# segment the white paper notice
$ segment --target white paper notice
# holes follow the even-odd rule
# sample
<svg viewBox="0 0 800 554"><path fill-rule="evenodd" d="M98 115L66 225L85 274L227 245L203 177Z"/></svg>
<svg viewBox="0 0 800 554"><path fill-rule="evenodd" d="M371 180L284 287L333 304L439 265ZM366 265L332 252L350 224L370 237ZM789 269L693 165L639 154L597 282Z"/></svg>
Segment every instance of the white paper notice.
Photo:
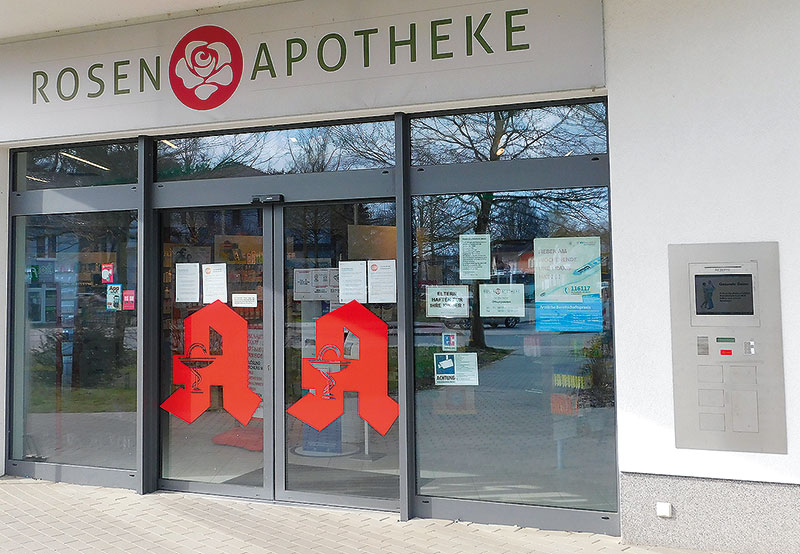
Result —
<svg viewBox="0 0 800 554"><path fill-rule="evenodd" d="M293 297L294 301L311 300L313 295L312 292L312 269L294 269Z"/></svg>
<svg viewBox="0 0 800 554"><path fill-rule="evenodd" d="M491 257L490 234L459 235L459 270L461 279L489 279L491 276Z"/></svg>
<svg viewBox="0 0 800 554"><path fill-rule="evenodd" d="M367 262L368 270L368 295L370 303L396 303L397 299L396 280L396 262L393 258L388 260L371 260Z"/></svg>
<svg viewBox="0 0 800 554"><path fill-rule="evenodd" d="M339 270L336 268L328 268L329 276L329 296L328 300L337 304L339 300Z"/></svg>
<svg viewBox="0 0 800 554"><path fill-rule="evenodd" d="M227 303L227 286L226 263L219 263L217 264L202 264L203 280L203 304L209 304L217 300Z"/></svg>
<svg viewBox="0 0 800 554"><path fill-rule="evenodd" d="M260 395L262 394L264 382L263 350L264 342L264 333L263 328L257 327L250 327L248 330L248 360L249 378L248 383L250 389ZM256 410L253 416L259 418L263 418L263 401ZM238 296L234 294L233 297Z"/></svg>
<svg viewBox="0 0 800 554"><path fill-rule="evenodd" d="M231 302L233 307L257 307L257 294L251 293L243 294L239 293L235 293L231 295Z"/></svg>
<svg viewBox="0 0 800 554"><path fill-rule="evenodd" d="M434 372L436 385L462 385L477 386L479 383L477 353L434 353Z"/></svg>
<svg viewBox="0 0 800 554"><path fill-rule="evenodd" d="M326 301L330 299L329 276L329 268L323 268L321 269L313 269L311 274L312 294L312 299Z"/></svg>
<svg viewBox="0 0 800 554"><path fill-rule="evenodd" d="M176 297L175 302L196 303L200 301L200 263L176 263Z"/></svg>
<svg viewBox="0 0 800 554"><path fill-rule="evenodd" d="M524 290L524 284L479 284L480 306L480 316L525 317Z"/></svg>
<svg viewBox="0 0 800 554"><path fill-rule="evenodd" d="M468 294L468 285L443 285L441 286L429 285L426 288L426 317L469 317Z"/></svg>
<svg viewBox="0 0 800 554"><path fill-rule="evenodd" d="M367 277L366 273L367 261L341 261L339 265L339 302L343 304L355 300L361 303L367 303Z"/></svg>

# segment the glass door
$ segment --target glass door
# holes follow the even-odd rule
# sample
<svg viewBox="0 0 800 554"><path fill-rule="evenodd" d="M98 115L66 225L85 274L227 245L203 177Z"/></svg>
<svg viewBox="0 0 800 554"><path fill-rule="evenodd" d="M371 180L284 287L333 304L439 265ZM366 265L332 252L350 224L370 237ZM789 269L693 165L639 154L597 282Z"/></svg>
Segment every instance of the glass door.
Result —
<svg viewBox="0 0 800 554"><path fill-rule="evenodd" d="M282 266L282 282L275 285L283 294L280 324L276 319L277 368L276 391L283 391L276 407L276 498L291 500L398 510L400 489L399 462L397 315L396 265L397 237L394 202L370 201L284 206L281 215L281 241L276 240L276 267Z"/></svg>
<svg viewBox="0 0 800 554"><path fill-rule="evenodd" d="M272 498L272 425L271 421L272 313L271 265L263 262L272 256L272 208L231 208L227 209L185 209L162 211L161 216L161 459L161 477L164 488Z"/></svg>
<svg viewBox="0 0 800 554"><path fill-rule="evenodd" d="M395 202L375 201L284 205L279 207L164 210L161 214L161 483L164 488L350 506L398 509L400 489L399 462L396 242Z"/></svg>

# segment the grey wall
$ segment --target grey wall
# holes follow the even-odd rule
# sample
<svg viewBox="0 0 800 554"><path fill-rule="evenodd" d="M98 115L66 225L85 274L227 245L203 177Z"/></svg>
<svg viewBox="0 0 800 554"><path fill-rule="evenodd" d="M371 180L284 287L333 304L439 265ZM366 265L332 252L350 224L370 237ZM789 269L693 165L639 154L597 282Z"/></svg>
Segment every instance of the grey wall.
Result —
<svg viewBox="0 0 800 554"><path fill-rule="evenodd" d="M621 530L623 541L632 544L655 545L741 553L781 553L800 552L800 486L769 483L680 477L634 473L622 473L620 485L621 505ZM673 517L669 519L656 517L656 505L659 501L673 503Z"/></svg>

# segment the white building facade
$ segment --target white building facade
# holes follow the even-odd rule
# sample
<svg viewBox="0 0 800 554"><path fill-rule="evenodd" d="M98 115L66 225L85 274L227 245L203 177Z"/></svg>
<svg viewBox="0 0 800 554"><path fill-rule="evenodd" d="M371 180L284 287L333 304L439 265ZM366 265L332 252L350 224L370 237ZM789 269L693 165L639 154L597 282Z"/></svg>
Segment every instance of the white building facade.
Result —
<svg viewBox="0 0 800 554"><path fill-rule="evenodd" d="M0 185L0 219L10 233L0 247L7 287L1 295L3 347L6 474L133 488L145 494L158 488L400 511L402 517L440 517L618 534L631 543L749 552L798 550L800 534L786 523L797 513L800 479L798 446L800 353L792 340L800 299L794 290L794 208L800 201L790 182L800 168L794 154L800 9L796 2L641 2L611 0L370 3L299 1L178 4L171 16L149 2L118 10L93 7L89 20L55 7L42 19L21 11L0 47L0 170L10 178ZM777 242L780 280L777 343L782 345L782 397L760 396L760 403L784 403L784 431L785 453L682 447L676 441L675 399L698 391L675 386L668 245ZM581 301L544 296L569 285ZM729 396L710 411L730 416ZM671 503L671 514L656 515L656 503Z"/></svg>

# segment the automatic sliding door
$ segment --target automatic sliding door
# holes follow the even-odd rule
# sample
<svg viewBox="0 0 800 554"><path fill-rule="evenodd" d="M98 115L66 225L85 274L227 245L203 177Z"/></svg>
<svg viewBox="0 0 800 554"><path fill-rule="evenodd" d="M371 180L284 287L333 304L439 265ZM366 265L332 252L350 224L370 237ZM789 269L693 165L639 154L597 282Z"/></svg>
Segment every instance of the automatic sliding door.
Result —
<svg viewBox="0 0 800 554"><path fill-rule="evenodd" d="M224 209L220 210L177 210L163 212L161 222L162 243L161 358L161 477L166 480L212 484L222 491L224 485L240 485L262 488L266 483L271 490L271 462L265 472L265 434L269 437L266 447L271 448L272 426L265 430L264 386L265 354L271 358L271 349L265 349L265 336L271 336L272 304L269 298L265 304L264 269L264 219L271 235L271 210L264 216L262 209ZM264 305L267 309L267 334L264 328Z"/></svg>
<svg viewBox="0 0 800 554"><path fill-rule="evenodd" d="M282 437L278 434L276 448L280 454L277 470L276 495L280 498L346 505L376 506L395 509L399 495L399 474L397 404L397 306L394 285L397 239L394 202L318 204L283 208L283 292L284 296L283 347L283 404L275 414L283 422ZM371 286L368 292L368 273Z"/></svg>

